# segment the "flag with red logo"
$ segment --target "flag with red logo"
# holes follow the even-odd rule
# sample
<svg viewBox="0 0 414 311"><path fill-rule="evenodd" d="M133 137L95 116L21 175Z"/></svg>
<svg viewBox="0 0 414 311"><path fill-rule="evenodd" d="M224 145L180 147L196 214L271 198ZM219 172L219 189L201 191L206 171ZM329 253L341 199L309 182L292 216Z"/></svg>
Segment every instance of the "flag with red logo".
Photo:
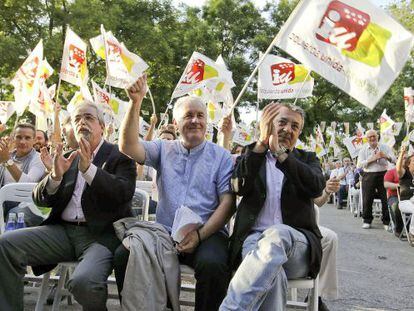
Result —
<svg viewBox="0 0 414 311"><path fill-rule="evenodd" d="M60 78L67 82L81 87L84 84L86 84L88 77L87 60L86 56L87 50L87 44L76 34L68 26L67 28L66 35L63 52L61 69L60 72Z"/></svg>
<svg viewBox="0 0 414 311"><path fill-rule="evenodd" d="M382 135L387 132L391 132L393 131L393 127L395 123L388 115L387 116L386 110L385 108L381 115L379 120L380 124L380 132Z"/></svg>
<svg viewBox="0 0 414 311"><path fill-rule="evenodd" d="M53 69L45 58L41 63L38 70L37 74L38 76L35 83L33 92L34 92L32 99L30 103L29 110L33 113L37 115L42 114L49 114L53 112L53 100L55 92L56 86L57 85L53 85L49 90L46 84L46 80L53 74Z"/></svg>
<svg viewBox="0 0 414 311"><path fill-rule="evenodd" d="M304 98L312 95L314 80L310 75L308 69L304 66L293 62L287 59L274 55L269 54L265 58L258 70L258 97L262 99L273 99L300 98Z"/></svg>
<svg viewBox="0 0 414 311"><path fill-rule="evenodd" d="M135 54L129 51L122 42L120 43L111 31L106 32L102 24L101 26L101 35L91 39L90 40L92 47L97 55L106 60L107 77L105 84L120 88L127 88L135 82L144 72L148 67L145 61Z"/></svg>
<svg viewBox="0 0 414 311"><path fill-rule="evenodd" d="M39 78L39 74L38 74L43 58L43 44L41 39L40 41L16 73L14 77L10 83L14 86L15 108L18 115L21 115L29 104L30 102L37 94L35 94L35 89L37 86Z"/></svg>
<svg viewBox="0 0 414 311"><path fill-rule="evenodd" d="M221 83L234 86L234 83L232 79L231 72L204 55L194 51L177 85L172 95L173 98L180 97L205 86L207 82L218 82L215 84Z"/></svg>
<svg viewBox="0 0 414 311"><path fill-rule="evenodd" d="M369 1L349 0L302 0L282 28L277 37L276 45L285 51L369 108L373 108L392 84L402 69L409 56L414 40L413 35L381 10Z"/></svg>

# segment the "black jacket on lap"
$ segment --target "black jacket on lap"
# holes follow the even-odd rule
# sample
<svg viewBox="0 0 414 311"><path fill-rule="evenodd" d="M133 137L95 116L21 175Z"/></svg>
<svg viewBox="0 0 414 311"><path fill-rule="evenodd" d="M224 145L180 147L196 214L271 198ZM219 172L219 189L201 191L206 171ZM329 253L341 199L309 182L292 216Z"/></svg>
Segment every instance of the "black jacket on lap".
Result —
<svg viewBox="0 0 414 311"><path fill-rule="evenodd" d="M283 223L303 233L310 243L310 276L314 278L318 274L322 257L321 235L316 222L313 199L320 196L325 186L325 179L319 161L315 153L294 149L283 163L276 162L276 166L284 173L281 197L281 208ZM233 269L237 268L241 261L241 252L244 241L251 232L266 199L266 153L256 153L252 152L255 143L247 147L246 153L238 157L232 177L232 187L234 192L242 198L237 211L233 234L230 239L230 264Z"/></svg>

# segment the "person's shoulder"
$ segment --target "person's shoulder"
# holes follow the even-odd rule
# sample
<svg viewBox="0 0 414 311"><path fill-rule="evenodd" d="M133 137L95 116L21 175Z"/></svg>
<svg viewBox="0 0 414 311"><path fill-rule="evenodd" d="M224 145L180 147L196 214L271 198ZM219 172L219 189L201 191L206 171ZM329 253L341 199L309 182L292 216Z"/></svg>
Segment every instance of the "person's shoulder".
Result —
<svg viewBox="0 0 414 311"><path fill-rule="evenodd" d="M217 155L219 155L226 158L231 158L231 156L230 152L226 149L212 142L208 141L206 141L206 149L211 151L215 153Z"/></svg>

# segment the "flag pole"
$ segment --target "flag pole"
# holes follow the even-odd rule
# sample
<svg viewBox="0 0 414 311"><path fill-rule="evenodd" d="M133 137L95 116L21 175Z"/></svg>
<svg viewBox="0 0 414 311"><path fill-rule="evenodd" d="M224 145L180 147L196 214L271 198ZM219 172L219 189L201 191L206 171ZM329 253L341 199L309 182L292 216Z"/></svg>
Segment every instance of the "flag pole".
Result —
<svg viewBox="0 0 414 311"><path fill-rule="evenodd" d="M168 103L165 111L161 118L160 122L158 126L157 131L159 130L162 124L165 119L165 117L173 100L173 97L171 97L170 101Z"/></svg>
<svg viewBox="0 0 414 311"><path fill-rule="evenodd" d="M307 81L308 77L310 76L311 70L308 70L308 72L304 80L305 81L303 81L298 93L297 94L295 99L293 103L293 105L295 105L297 101L300 96L303 89L304 85Z"/></svg>
<svg viewBox="0 0 414 311"><path fill-rule="evenodd" d="M274 47L276 43L279 38L279 32L275 37L265 52L260 58L259 56L259 61L255 67L253 71L244 85L242 89L238 95L231 108L231 113L232 113L239 102L241 98L245 92L248 86L257 72L259 67L264 61L266 57L270 52L273 47Z"/></svg>
<svg viewBox="0 0 414 311"><path fill-rule="evenodd" d="M151 92L149 86L147 86L148 91L152 105L153 110L153 114L156 114L155 103Z"/></svg>

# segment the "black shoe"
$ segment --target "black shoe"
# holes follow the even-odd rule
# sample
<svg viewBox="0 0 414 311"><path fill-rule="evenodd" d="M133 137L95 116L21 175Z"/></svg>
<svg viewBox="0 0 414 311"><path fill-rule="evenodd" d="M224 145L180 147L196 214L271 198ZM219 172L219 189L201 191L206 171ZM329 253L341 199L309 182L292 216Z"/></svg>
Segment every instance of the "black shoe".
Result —
<svg viewBox="0 0 414 311"><path fill-rule="evenodd" d="M325 303L323 302L321 297L318 297L318 310L321 311L329 311L329 310Z"/></svg>

